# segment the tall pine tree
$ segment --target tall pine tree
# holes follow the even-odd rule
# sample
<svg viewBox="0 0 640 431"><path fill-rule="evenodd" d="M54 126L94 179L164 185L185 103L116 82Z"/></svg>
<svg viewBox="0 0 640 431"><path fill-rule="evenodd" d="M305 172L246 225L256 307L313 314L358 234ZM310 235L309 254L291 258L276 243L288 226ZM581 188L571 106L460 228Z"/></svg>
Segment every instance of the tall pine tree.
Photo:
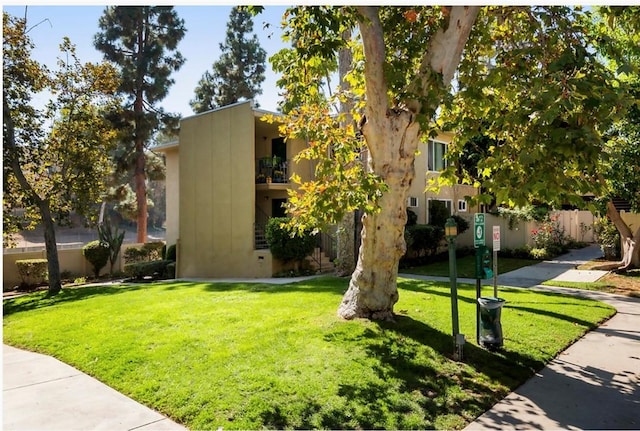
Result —
<svg viewBox="0 0 640 431"><path fill-rule="evenodd" d="M260 45L256 34L250 35L253 31L253 23L250 12L235 6L231 11L225 41L220 47L222 54L218 60L214 62L212 72L206 71L195 89L195 99L190 104L195 113L199 113L237 102L242 99L251 99L262 93L260 86L264 79L266 52Z"/></svg>
<svg viewBox="0 0 640 431"><path fill-rule="evenodd" d="M155 105L167 96L169 87L175 82L170 77L171 73L178 70L184 62L182 55L177 51L177 46L185 33L184 21L180 19L172 6L108 6L99 21L100 32L95 36L94 46L103 53L106 60L113 63L119 67L122 79L120 92L127 96L127 101L123 107L122 118L130 127L126 153L133 154L135 188L137 207L137 242L147 242L147 200L145 167L146 163L145 148L149 143L151 137L162 125L171 122L174 118Z"/></svg>

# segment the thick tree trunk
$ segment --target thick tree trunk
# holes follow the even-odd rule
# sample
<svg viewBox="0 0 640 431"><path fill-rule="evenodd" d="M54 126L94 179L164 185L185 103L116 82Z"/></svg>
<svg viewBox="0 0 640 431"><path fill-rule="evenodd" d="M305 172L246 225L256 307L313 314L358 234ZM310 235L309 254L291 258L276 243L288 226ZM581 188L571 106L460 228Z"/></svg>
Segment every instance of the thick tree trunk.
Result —
<svg viewBox="0 0 640 431"><path fill-rule="evenodd" d="M57 245L54 222L50 212L48 202L43 200L39 200L38 205L40 209L44 231L46 253L48 269L48 292L50 295L54 295L60 292L62 288L59 261L57 250Z"/></svg>
<svg viewBox="0 0 640 431"><path fill-rule="evenodd" d="M430 118L440 101L436 95L448 87L460 60L462 52L480 7L448 7L448 22L436 33L425 51L418 76L410 86L410 91L416 96L416 100L406 100L404 105L391 108L384 69L386 59L384 34L377 7L358 7L362 19L359 24L365 54L366 118L362 131L366 139L371 170L383 179L388 188L379 202L380 213L363 216L362 240L357 265L338 311L339 316L348 319L360 317L376 319L393 319L393 305L398 301L397 280L399 260L405 251L404 228L406 221L406 200L409 188L414 177L414 161L419 140L420 126L416 119L418 111ZM430 101L425 107L419 99Z"/></svg>
<svg viewBox="0 0 640 431"><path fill-rule="evenodd" d="M419 141L419 124L413 120L413 116L409 111L390 112L387 117L388 122L383 135L388 151L371 161L371 169L383 178L389 189L380 200L380 213L363 216L362 242L360 247L357 265L338 311L339 315L347 320L359 317L388 320L393 319L393 308L398 299L397 280L399 260L405 252L404 228L406 223L406 200L409 188L415 175L414 165L415 155ZM369 134L375 132L366 125L363 130L369 141Z"/></svg>
<svg viewBox="0 0 640 431"><path fill-rule="evenodd" d="M636 230L635 235L621 217L613 202L609 201L607 205L607 216L616 227L621 236L622 256L622 261L617 271L625 271L634 268L640 268L640 227Z"/></svg>

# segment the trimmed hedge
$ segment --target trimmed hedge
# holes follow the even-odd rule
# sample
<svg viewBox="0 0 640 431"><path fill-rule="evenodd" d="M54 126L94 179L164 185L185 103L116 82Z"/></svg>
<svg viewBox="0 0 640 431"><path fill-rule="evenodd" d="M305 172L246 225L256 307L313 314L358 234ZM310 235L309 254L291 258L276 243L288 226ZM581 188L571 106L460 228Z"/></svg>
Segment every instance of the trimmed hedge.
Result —
<svg viewBox="0 0 640 431"><path fill-rule="evenodd" d="M175 278L175 262L167 260L155 260L157 261L141 262L136 262L125 265L124 271L127 276L140 280L146 277L151 277L154 279L158 279ZM168 267L172 264L172 274L169 274Z"/></svg>
<svg viewBox="0 0 640 431"><path fill-rule="evenodd" d="M444 240L444 230L442 227L431 225L418 224L405 227L405 237L407 241L407 249L413 251L419 256L426 254L433 255L437 253L437 248L443 238Z"/></svg>
<svg viewBox="0 0 640 431"><path fill-rule="evenodd" d="M83 255L92 265L95 278L98 278L101 270L107 263L111 255L110 247L108 243L98 240L87 243L82 249Z"/></svg>
<svg viewBox="0 0 640 431"><path fill-rule="evenodd" d="M16 263L19 274L22 280L22 285L27 286L36 286L45 283L48 279L48 261L45 259L26 259L22 260L17 260Z"/></svg>
<svg viewBox="0 0 640 431"><path fill-rule="evenodd" d="M173 244L169 246L166 248L165 260L176 261L176 246L177 245Z"/></svg>
<svg viewBox="0 0 640 431"><path fill-rule="evenodd" d="M161 260L164 256L163 251L165 244L162 242L150 242L138 247L129 247L124 253L125 263L128 264L139 262L144 262Z"/></svg>
<svg viewBox="0 0 640 431"><path fill-rule="evenodd" d="M290 219L286 218L270 218L266 226L265 236L271 252L274 257L284 262L294 261L299 262L305 259L305 257L311 254L316 246L316 237L309 232L305 232L302 236L297 235L292 237L289 230L285 227L281 227Z"/></svg>

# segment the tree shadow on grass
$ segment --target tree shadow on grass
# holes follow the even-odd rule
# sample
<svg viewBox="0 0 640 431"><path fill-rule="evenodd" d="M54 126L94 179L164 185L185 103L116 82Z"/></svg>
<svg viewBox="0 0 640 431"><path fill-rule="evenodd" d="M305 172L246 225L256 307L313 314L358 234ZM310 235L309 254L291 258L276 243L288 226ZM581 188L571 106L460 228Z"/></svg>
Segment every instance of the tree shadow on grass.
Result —
<svg viewBox="0 0 640 431"><path fill-rule="evenodd" d="M471 344L464 345L464 360L457 362L452 362L453 346L452 336L408 316L398 315L395 322L375 322L376 327L368 328L357 334L342 332L333 333L326 339L335 342L364 345L369 358L375 358L372 368L382 383L369 380L361 382L345 382L340 384L340 395L346 398L352 408L352 417L358 428L454 428L464 425L485 411L511 391L523 383L544 366L542 361L514 352L506 350L491 352ZM338 428L346 428L349 424L337 423ZM415 423L416 415L422 416L420 423Z"/></svg>
<svg viewBox="0 0 640 431"><path fill-rule="evenodd" d="M574 317L569 313L559 313L543 309L544 305L539 303L540 307L527 307L523 304L535 304L535 303L520 301L516 303L507 301L504 306L504 309L510 309L519 310L535 314L544 315L577 324L591 329L599 325ZM406 290L449 298L451 292L442 290L442 283L436 284L427 281L407 280L403 280L399 287ZM541 296L557 298L558 301L553 302L553 306L564 305L572 306L576 303L566 303L567 294L538 290L534 292ZM599 307L599 305L593 303L593 299L581 296L571 296L576 302L589 302L590 306ZM521 289L507 288L502 287L500 292L506 292L517 295L518 293L533 292ZM475 286L467 284L457 285L459 291L467 291L471 290L475 291ZM473 304L477 303L475 299L462 296L458 296L458 301Z"/></svg>
<svg viewBox="0 0 640 431"><path fill-rule="evenodd" d="M3 312L4 316L26 311L48 307L66 303L90 299L99 296L120 294L137 290L143 289L145 285L137 285L127 284L125 285L106 285L68 288L64 288L57 294L53 296L49 296L46 291L42 291L18 297L3 300Z"/></svg>
<svg viewBox="0 0 640 431"><path fill-rule="evenodd" d="M286 284L252 283L220 283L189 281L165 281L138 283L130 283L119 285L101 285L83 286L71 288L64 288L57 295L49 296L45 290L21 296L3 300L3 312L4 316L20 312L43 308L66 303L90 299L101 296L119 294L145 289L160 289L169 291L199 288L209 292L221 292L244 291L248 292L283 293L293 292L304 293L331 293L342 296L346 290L348 281L343 279L328 277L315 279Z"/></svg>

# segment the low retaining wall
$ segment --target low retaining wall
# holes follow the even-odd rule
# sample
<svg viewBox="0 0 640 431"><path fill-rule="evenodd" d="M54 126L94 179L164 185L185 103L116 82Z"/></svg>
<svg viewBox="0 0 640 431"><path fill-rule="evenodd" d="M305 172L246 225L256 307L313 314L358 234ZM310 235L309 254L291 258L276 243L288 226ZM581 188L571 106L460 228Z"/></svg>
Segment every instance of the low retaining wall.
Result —
<svg viewBox="0 0 640 431"><path fill-rule="evenodd" d="M30 247L26 248L5 249L3 255L3 291L9 290L21 283L21 280L16 263L17 260L32 259L46 259L46 252L44 247ZM73 247L58 247L58 256L60 264L60 272L67 271L71 273L73 277L93 277L93 270L91 265L84 257L82 253L82 247L75 246ZM143 244L131 243L127 243L122 245L118 260L114 266L114 271L121 271L124 266L124 254L125 250L131 247L138 247ZM111 265L109 263L102 269L101 274L108 274Z"/></svg>

